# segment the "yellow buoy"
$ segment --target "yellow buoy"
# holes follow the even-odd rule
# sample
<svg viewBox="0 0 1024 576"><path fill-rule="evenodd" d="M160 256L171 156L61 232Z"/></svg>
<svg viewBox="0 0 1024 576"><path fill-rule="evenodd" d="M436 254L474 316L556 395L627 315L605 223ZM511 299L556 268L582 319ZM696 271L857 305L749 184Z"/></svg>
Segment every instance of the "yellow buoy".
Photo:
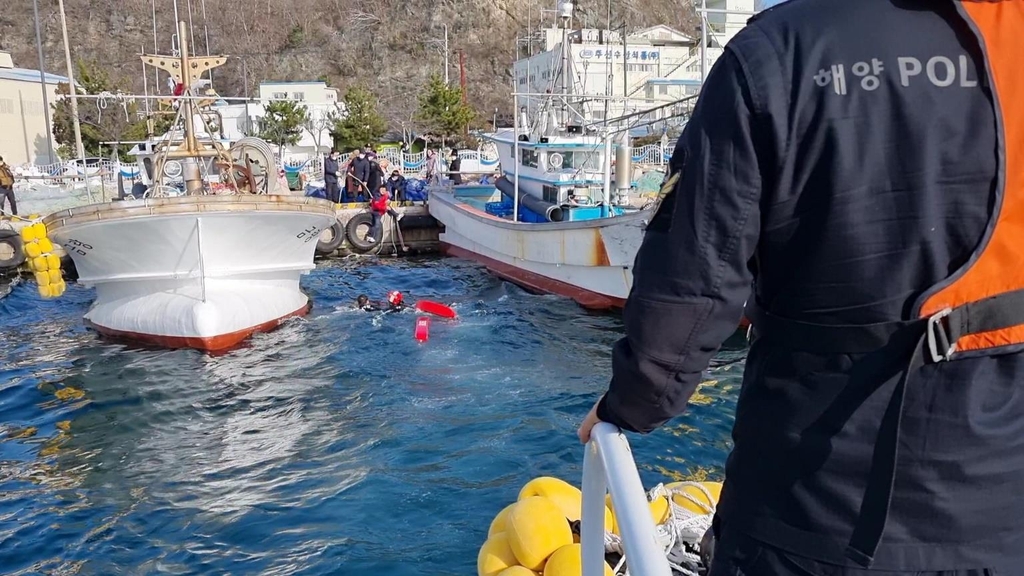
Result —
<svg viewBox="0 0 1024 576"><path fill-rule="evenodd" d="M25 255L29 258L35 258L41 255L42 252L38 243L35 241L24 243L24 249Z"/></svg>
<svg viewBox="0 0 1024 576"><path fill-rule="evenodd" d="M37 239L41 239L47 237L47 231L45 226L42 222L38 222L32 225L34 229L33 235Z"/></svg>
<svg viewBox="0 0 1024 576"><path fill-rule="evenodd" d="M506 523L509 511L516 505L514 501L499 512L492 521L488 533L488 538L490 538L493 534L506 531Z"/></svg>
<svg viewBox="0 0 1024 576"><path fill-rule="evenodd" d="M39 272L47 271L49 267L48 268L47 257L45 256L39 256L32 259L32 264L34 271Z"/></svg>
<svg viewBox="0 0 1024 576"><path fill-rule="evenodd" d="M543 572L543 576L582 576L582 548L580 544L570 544L560 548L554 552L548 560ZM607 562L604 562L604 576L614 576L614 572Z"/></svg>
<svg viewBox="0 0 1024 576"><path fill-rule="evenodd" d="M30 225L24 227L20 230L20 234L23 241L26 245L36 239L34 226Z"/></svg>
<svg viewBox="0 0 1024 576"><path fill-rule="evenodd" d="M655 499L649 502L649 506L652 518L657 526L668 520L670 507L668 499L663 496L657 496Z"/></svg>
<svg viewBox="0 0 1024 576"><path fill-rule="evenodd" d="M649 502L648 503L652 519L658 526L668 520L669 516L669 509L668 500L665 496L660 496ZM606 497L606 508L611 511L612 527L610 531L616 535L620 535L619 529L613 508L610 493Z"/></svg>
<svg viewBox="0 0 1024 576"><path fill-rule="evenodd" d="M509 544L508 538L505 532L498 532L487 539L480 549L477 560L478 576L495 576L507 568L519 564Z"/></svg>
<svg viewBox="0 0 1024 576"><path fill-rule="evenodd" d="M673 502L679 506L687 510L696 514L706 514L717 505L720 495L722 487L722 482L699 482L711 494L712 500L710 502L704 492L696 486L683 482L675 482L664 485L668 489L683 493L673 494ZM690 499L692 498L703 505L700 505Z"/></svg>
<svg viewBox="0 0 1024 576"><path fill-rule="evenodd" d="M536 572L519 565L511 566L497 574L497 576L541 576Z"/></svg>
<svg viewBox="0 0 1024 576"><path fill-rule="evenodd" d="M44 287L49 285L50 283L49 273L45 271L41 272L35 272L35 278L40 287Z"/></svg>
<svg viewBox="0 0 1024 576"><path fill-rule="evenodd" d="M520 491L519 500L532 496L544 496L556 504L570 522L580 521L582 513L582 492L574 486L562 480L552 477L538 477L527 483ZM605 530L610 532L613 528L613 521L611 511L606 508L605 513Z"/></svg>
<svg viewBox="0 0 1024 576"><path fill-rule="evenodd" d="M544 476L536 478L526 483L519 493L518 500L522 500L532 496L542 496L549 497L554 494L566 494L575 495L580 493L580 490L574 486L560 479L553 477Z"/></svg>
<svg viewBox="0 0 1024 576"><path fill-rule="evenodd" d="M44 237L37 241L40 252L44 254L52 252L54 248L52 242L48 238Z"/></svg>
<svg viewBox="0 0 1024 576"><path fill-rule="evenodd" d="M50 298L50 291L48 286L41 285L37 285L37 289L39 294L42 298Z"/></svg>
<svg viewBox="0 0 1024 576"><path fill-rule="evenodd" d="M51 269L46 272L47 276L48 274L50 284L56 284L62 281L62 272L58 269Z"/></svg>
<svg viewBox="0 0 1024 576"><path fill-rule="evenodd" d="M55 254L51 253L46 255L46 260L48 269L59 269L61 265L60 258Z"/></svg>
<svg viewBox="0 0 1024 576"><path fill-rule="evenodd" d="M507 516L507 531L509 543L520 564L532 570L538 571L542 569L546 560L555 550L572 543L573 539L571 530L560 509L549 499L539 496L531 496L517 502Z"/></svg>

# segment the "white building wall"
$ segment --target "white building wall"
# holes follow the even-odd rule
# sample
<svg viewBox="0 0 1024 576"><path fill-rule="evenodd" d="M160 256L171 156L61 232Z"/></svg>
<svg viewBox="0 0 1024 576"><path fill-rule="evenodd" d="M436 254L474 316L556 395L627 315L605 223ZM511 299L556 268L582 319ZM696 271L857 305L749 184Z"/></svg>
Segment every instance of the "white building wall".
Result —
<svg viewBox="0 0 1024 576"><path fill-rule="evenodd" d="M620 34L613 31L585 30L572 32L582 41L570 42L570 93L634 98L625 105L616 102L608 107L609 118L675 101L698 92L702 73L700 41L664 26L657 26L628 36L624 48ZM562 93L562 84L560 75L562 30L557 28L543 30L544 52L518 60L513 66L515 91L521 93ZM723 51L722 47L743 28L755 11L755 0L706 0L707 9L729 10L733 13L707 13L708 46L705 50L706 59L705 70L709 71ZM595 101L586 105L584 111L592 121L605 119L604 103ZM532 115L536 102L525 97L519 106L526 106ZM653 116L660 118L661 111Z"/></svg>

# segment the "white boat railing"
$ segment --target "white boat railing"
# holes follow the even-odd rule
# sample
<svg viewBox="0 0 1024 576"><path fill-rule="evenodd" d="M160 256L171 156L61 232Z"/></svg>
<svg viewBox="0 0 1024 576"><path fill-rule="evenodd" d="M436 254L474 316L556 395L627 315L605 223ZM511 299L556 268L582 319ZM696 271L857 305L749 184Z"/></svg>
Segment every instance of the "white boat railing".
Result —
<svg viewBox="0 0 1024 576"><path fill-rule="evenodd" d="M130 181L140 176L140 169L134 159L126 158L119 162L105 159L89 165L84 170L73 162L61 162L43 165L25 164L15 167L14 172L20 182L31 182L65 184L79 180L86 176L90 179L110 184L116 183L119 173L125 180ZM424 178L427 171L427 158L424 152L406 153L394 148L385 148L377 154L389 160L388 172L397 167L405 177ZM494 173L499 166L497 154L489 148L483 147L477 150L458 150L462 162L461 173ZM631 148L631 158L634 165L652 168L665 167L673 150L661 142ZM320 180L323 176L323 156L319 154L288 155L280 167L287 172L299 171L309 179Z"/></svg>
<svg viewBox="0 0 1024 576"><path fill-rule="evenodd" d="M604 525L605 493L610 494L630 576L671 576L671 570L664 551L657 538L654 523L641 481L627 439L615 425L602 422L592 428L591 439L585 447L582 484L581 551L583 576L604 576Z"/></svg>

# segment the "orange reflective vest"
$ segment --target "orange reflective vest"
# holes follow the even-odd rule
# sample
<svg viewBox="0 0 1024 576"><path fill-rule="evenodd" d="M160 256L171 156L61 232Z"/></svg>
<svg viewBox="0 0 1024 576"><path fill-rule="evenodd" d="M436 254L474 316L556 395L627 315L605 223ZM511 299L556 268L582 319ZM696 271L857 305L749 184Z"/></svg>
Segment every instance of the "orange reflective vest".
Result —
<svg viewBox="0 0 1024 576"><path fill-rule="evenodd" d="M781 318L761 309L753 298L745 308L756 338L767 337L791 348L817 353L862 354L914 345L912 357L896 387L880 425L872 460L872 466L860 511L846 555L860 565L870 566L887 520L894 482L900 425L908 377L926 363L954 360L959 357L1017 352L1024 349L1024 78L1018 60L1024 56L1024 0L956 0L961 15L980 40L996 112L999 157L995 206L984 239L967 263L949 278L926 291L918 303L916 320L849 326L824 325Z"/></svg>

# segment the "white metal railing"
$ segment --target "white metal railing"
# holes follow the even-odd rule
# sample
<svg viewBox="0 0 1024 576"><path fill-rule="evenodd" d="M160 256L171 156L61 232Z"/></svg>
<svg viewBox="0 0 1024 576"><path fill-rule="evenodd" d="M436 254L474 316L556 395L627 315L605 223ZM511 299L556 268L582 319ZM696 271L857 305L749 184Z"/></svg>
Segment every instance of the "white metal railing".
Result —
<svg viewBox="0 0 1024 576"><path fill-rule="evenodd" d="M105 182L116 183L119 173L128 181L139 176L139 168L133 158L126 158L121 161L103 160L87 166L83 172L80 164L73 162L61 162L43 165L25 164L13 167L16 177L23 182L42 181L61 183L81 180L83 175L92 178L102 178ZM378 152L380 156L388 159L389 169L397 168L407 177L423 178L427 170L426 152L404 153L394 148L388 148ZM475 150L460 150L459 155L462 161L461 173L492 173L498 169L498 158L495 151L486 147ZM298 166L298 171L310 179L319 180L323 175L323 156L319 154L299 154L286 156L280 167L291 173ZM631 155L634 164L649 166L665 166L672 153L671 147L655 143L632 148Z"/></svg>
<svg viewBox="0 0 1024 576"><path fill-rule="evenodd" d="M642 484L626 438L616 426L602 421L592 428L591 439L585 447L582 484L582 496L583 502L581 522L582 576L604 576L604 524L605 494L610 492L617 524L625 553L625 559L630 576L671 576L671 570L663 548L658 541L654 523Z"/></svg>

